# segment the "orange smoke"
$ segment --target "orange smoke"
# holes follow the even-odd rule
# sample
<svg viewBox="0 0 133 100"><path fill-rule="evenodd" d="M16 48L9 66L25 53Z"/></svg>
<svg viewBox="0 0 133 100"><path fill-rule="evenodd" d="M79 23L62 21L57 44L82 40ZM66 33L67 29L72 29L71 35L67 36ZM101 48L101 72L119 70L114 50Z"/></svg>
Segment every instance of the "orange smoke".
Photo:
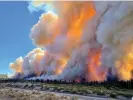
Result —
<svg viewBox="0 0 133 100"><path fill-rule="evenodd" d="M85 24L87 22L95 15L95 10L93 6L92 2L84 2L80 3L82 2L77 2L77 5L75 6L79 6L78 9L76 7L72 7L74 8L70 10L72 10L71 12L71 16L69 16L68 21L69 27L68 34L67 32L68 37L74 39L72 38L77 39L79 40L81 37L82 31ZM78 10L80 11L75 11Z"/></svg>
<svg viewBox="0 0 133 100"><path fill-rule="evenodd" d="M105 74L107 73L104 71L100 72L99 70L101 66L101 60L100 62L101 56L101 48L100 50L98 49L99 50L91 49L93 50L89 52L89 57L88 70L88 74L87 79L90 81L104 81L106 76Z"/></svg>
<svg viewBox="0 0 133 100"><path fill-rule="evenodd" d="M47 12L49 13L45 13L41 15L40 19L37 24L33 26L32 30L30 30L34 33L30 36L33 38L34 43L40 46L43 46L47 44L52 43L56 35L55 34L59 33L59 28L57 28L57 26L58 16L56 15L52 12ZM56 25L56 29L55 27Z"/></svg>
<svg viewBox="0 0 133 100"><path fill-rule="evenodd" d="M68 37L68 38L76 40L80 40L84 26L85 26L86 22L88 22L95 14L96 13L92 2L91 1L87 2L76 2L70 1L50 2L45 1L41 2L33 1L34 5L37 6L44 3L45 4L49 5L54 8L57 14L58 18L50 14L49 15L45 13L41 18L46 21L47 21L48 24L53 24L49 26L50 25L45 26L46 30L49 30L50 32L45 31L48 33L52 33L52 37L51 35L49 40L49 38L43 38L47 36L44 36L44 34L40 35L38 42L38 44L45 44L46 42L50 42L50 41L55 39L57 36L58 35L64 33L62 32L66 32L66 34ZM54 27L51 26L54 24ZM50 29L48 28L46 27L50 27ZM45 40L47 41L44 41Z"/></svg>
<svg viewBox="0 0 133 100"><path fill-rule="evenodd" d="M22 65L23 61L22 57L20 57L17 59L16 60L14 63L10 63L9 66L9 67L15 71L15 72L22 73L23 69L22 71Z"/></svg>
<svg viewBox="0 0 133 100"><path fill-rule="evenodd" d="M65 48L64 46L65 51L69 51L69 49L74 48L72 47L78 44L75 42L79 41L82 36L82 30L83 30L85 25L95 14L95 10L92 2L74 2L70 1L66 2L67 1L55 2L36 2L35 0L34 4L37 6L38 6L43 3L44 3L53 7L54 8L57 15L55 15L52 13L44 13L41 17L40 21L32 28L35 30L41 29L40 30L37 34L35 33L33 33L33 39L37 45L42 45L50 44L54 43L54 41L58 35L65 33L66 33L67 36L69 41L69 46L67 46L67 42ZM68 60L66 59L66 55L59 59L61 60L57 60L57 65L55 70L55 74L61 74L63 71ZM39 25L45 28L38 28ZM73 40L73 43L70 44L70 41Z"/></svg>

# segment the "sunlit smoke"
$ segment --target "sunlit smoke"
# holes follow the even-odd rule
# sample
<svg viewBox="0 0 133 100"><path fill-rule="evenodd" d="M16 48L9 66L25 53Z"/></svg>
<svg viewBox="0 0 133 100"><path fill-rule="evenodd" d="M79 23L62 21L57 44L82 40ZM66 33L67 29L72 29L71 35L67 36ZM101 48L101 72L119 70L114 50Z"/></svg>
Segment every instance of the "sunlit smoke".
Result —
<svg viewBox="0 0 133 100"><path fill-rule="evenodd" d="M102 1L104 2L94 1L36 1L29 2L29 9L32 13L35 11L43 11L39 20L31 29L30 37L32 40L34 45L38 47L27 54L24 58L20 57L15 62L10 64L10 68L12 68L15 72L12 77L23 78L34 74L36 78L40 77L45 80L47 79L68 80L75 80L79 81L83 79L87 81L106 81L108 76L108 75L112 75L120 80L124 80L125 81L133 79L133 33L133 22L132 24L133 18L133 2L125 2L127 1L120 2L118 1L114 2Z"/></svg>
<svg viewBox="0 0 133 100"><path fill-rule="evenodd" d="M14 63L10 63L9 66L10 68L14 70L14 71L19 73L23 72L22 68L23 58L21 57L17 59L16 60Z"/></svg>

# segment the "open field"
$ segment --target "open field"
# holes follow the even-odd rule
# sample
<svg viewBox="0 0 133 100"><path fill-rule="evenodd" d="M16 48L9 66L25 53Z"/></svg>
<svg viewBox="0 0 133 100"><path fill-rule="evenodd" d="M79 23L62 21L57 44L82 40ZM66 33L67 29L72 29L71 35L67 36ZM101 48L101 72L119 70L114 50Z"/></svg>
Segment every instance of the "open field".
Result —
<svg viewBox="0 0 133 100"><path fill-rule="evenodd" d="M93 97L89 96L85 96L73 94L64 93L52 92L45 91L33 90L22 89L14 88L7 88L5 89L1 89L0 92L0 98L1 96L0 100L115 100L117 99L109 98Z"/></svg>
<svg viewBox="0 0 133 100"><path fill-rule="evenodd" d="M86 96L90 97L94 97L105 98L103 99L102 100L106 99L104 100L111 100L115 99L122 100L131 100L131 97L133 97L133 91L132 89L128 89L112 88L108 88L108 89L102 86L91 86L79 84L62 84L44 83L36 82L38 83L32 82L12 82L10 83L1 83L1 86L9 89L18 89L31 90L44 91L55 93L61 93L70 94L74 95L74 94ZM89 100L94 100L92 99L88 99ZM83 100L87 100L87 99L83 99ZM20 99L23 100L25 99ZM46 99L41 99L44 100ZM61 99L56 99L59 100ZM63 100L62 98L61 100Z"/></svg>
<svg viewBox="0 0 133 100"><path fill-rule="evenodd" d="M34 90L30 91L32 90L17 89L11 88L8 88L4 89L0 89L0 100L78 100L77 97L73 96L69 96L57 95L53 93L49 93L41 92L36 90L32 91Z"/></svg>

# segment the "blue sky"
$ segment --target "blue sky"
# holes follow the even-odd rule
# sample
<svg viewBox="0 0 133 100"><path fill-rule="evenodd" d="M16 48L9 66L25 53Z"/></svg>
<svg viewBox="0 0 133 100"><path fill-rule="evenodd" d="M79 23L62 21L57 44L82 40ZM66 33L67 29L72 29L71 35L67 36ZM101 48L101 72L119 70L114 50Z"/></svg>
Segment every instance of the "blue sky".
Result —
<svg viewBox="0 0 133 100"><path fill-rule="evenodd" d="M41 15L41 12L38 12L30 13L28 9L28 2L24 1L26 2L0 2L0 74L3 73L7 73L12 71L9 68L9 63L15 61L15 59L21 56L23 57L24 56L35 47L32 43L31 39L29 37L30 31L33 25L37 23L38 20L40 15Z"/></svg>

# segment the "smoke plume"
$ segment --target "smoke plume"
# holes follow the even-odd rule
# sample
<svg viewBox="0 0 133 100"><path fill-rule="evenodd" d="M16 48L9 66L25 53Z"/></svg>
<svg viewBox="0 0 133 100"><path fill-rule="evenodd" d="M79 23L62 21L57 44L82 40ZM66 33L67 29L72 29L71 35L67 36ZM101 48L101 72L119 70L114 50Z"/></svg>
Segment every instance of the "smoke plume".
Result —
<svg viewBox="0 0 133 100"><path fill-rule="evenodd" d="M127 2L125 1L121 2L117 1L113 2L104 1L102 2L96 1L90 2L92 1L55 1L57 2L47 1L48 2L42 1L39 2L35 1L30 2L28 7L31 12L40 10L44 11L36 24L32 27L30 35L34 45L39 47L31 51L23 58L22 57L18 58L15 62L10 64L10 68L14 70L15 72L12 78L23 78L28 77L33 75L37 78L41 78L45 80L47 79L66 80L80 80L84 79L88 81L105 81L109 76L118 78L119 80L123 80L125 81L133 79L133 18L133 2Z"/></svg>

